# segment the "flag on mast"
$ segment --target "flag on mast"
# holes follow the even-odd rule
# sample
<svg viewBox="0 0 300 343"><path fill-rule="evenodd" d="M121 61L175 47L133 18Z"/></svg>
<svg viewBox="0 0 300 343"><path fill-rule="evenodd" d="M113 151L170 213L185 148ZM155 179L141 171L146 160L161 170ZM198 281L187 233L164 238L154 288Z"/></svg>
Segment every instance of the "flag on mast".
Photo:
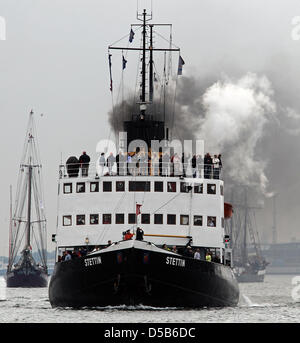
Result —
<svg viewBox="0 0 300 343"><path fill-rule="evenodd" d="M137 215L141 214L140 207L143 205L139 204L136 204L136 215L139 216Z"/></svg>
<svg viewBox="0 0 300 343"><path fill-rule="evenodd" d="M181 56L179 54L178 72L178 75L182 75L182 72L183 66L185 63Z"/></svg>
<svg viewBox="0 0 300 343"><path fill-rule="evenodd" d="M122 57L122 61L123 71L126 67L127 61L124 57L123 55Z"/></svg>
<svg viewBox="0 0 300 343"><path fill-rule="evenodd" d="M135 33L134 32L132 29L132 27L129 35L129 41L131 44L134 38Z"/></svg>
<svg viewBox="0 0 300 343"><path fill-rule="evenodd" d="M112 93L113 87L112 76L112 72L111 68L112 66L111 59L112 55L110 53L109 56L109 64L110 78L110 90Z"/></svg>

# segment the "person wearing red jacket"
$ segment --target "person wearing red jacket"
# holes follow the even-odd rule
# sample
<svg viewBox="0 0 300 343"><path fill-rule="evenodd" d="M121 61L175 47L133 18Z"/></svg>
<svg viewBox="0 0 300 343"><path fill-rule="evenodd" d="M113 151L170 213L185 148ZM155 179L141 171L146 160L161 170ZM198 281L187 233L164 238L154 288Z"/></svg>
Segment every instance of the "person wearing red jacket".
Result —
<svg viewBox="0 0 300 343"><path fill-rule="evenodd" d="M124 240L128 240L132 239L133 235L130 231L131 230L127 230L124 237Z"/></svg>

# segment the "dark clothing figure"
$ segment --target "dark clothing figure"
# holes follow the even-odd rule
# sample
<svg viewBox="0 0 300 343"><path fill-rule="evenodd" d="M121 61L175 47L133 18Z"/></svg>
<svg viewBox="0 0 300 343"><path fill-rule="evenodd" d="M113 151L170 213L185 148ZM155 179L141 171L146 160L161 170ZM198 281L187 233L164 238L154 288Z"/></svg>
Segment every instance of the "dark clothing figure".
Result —
<svg viewBox="0 0 300 343"><path fill-rule="evenodd" d="M212 166L212 159L209 153L207 153L204 158L204 178L211 178Z"/></svg>
<svg viewBox="0 0 300 343"><path fill-rule="evenodd" d="M143 239L144 231L139 227L138 226L136 233L136 240L140 240L141 242Z"/></svg>
<svg viewBox="0 0 300 343"><path fill-rule="evenodd" d="M182 165L182 172L184 177L186 177L186 166L187 168L186 163L186 161L184 153L182 153L181 161Z"/></svg>
<svg viewBox="0 0 300 343"><path fill-rule="evenodd" d="M197 158L195 154L192 158L191 163L192 164L193 178L195 178L197 173Z"/></svg>
<svg viewBox="0 0 300 343"><path fill-rule="evenodd" d="M79 160L80 166L82 170L82 176L84 177L88 176L88 171L89 167L90 157L86 154L85 150L81 156L80 156Z"/></svg>
<svg viewBox="0 0 300 343"><path fill-rule="evenodd" d="M75 156L70 156L66 162L67 174L68 172L69 177L78 177L80 164L79 160Z"/></svg>
<svg viewBox="0 0 300 343"><path fill-rule="evenodd" d="M219 173L221 173L222 166L221 155L221 154L218 155L219 163L219 167L220 165L219 169Z"/></svg>
<svg viewBox="0 0 300 343"><path fill-rule="evenodd" d="M117 175L121 175L119 174L120 172L119 166L120 164L119 161L120 163L120 158L118 157L120 157L118 153L116 156L117 171Z"/></svg>

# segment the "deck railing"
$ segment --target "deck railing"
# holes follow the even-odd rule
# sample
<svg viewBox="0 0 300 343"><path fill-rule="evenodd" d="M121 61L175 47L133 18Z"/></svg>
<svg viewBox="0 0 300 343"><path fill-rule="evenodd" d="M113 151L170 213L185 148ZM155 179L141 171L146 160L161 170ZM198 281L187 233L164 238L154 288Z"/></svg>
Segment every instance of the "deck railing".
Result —
<svg viewBox="0 0 300 343"><path fill-rule="evenodd" d="M97 178L107 176L153 176L176 177L204 178L209 179L222 179L222 168L213 165L197 164L193 167L191 163L171 162L117 162L119 163L114 162L114 163L102 165L98 163L93 163L85 164L75 163L61 164L59 167L59 178L73 178L92 177Z"/></svg>

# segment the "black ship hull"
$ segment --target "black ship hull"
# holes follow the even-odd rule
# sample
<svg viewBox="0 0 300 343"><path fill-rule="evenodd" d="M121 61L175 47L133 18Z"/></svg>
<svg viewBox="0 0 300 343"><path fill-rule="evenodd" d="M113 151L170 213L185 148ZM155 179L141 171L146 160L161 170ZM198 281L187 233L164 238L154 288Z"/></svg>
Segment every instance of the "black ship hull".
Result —
<svg viewBox="0 0 300 343"><path fill-rule="evenodd" d="M29 273L27 270L19 269L7 273L6 276L6 281L7 287L22 287L26 288L37 287L47 287L48 285L48 276L46 272L42 270L31 270Z"/></svg>
<svg viewBox="0 0 300 343"><path fill-rule="evenodd" d="M52 307L99 307L125 305L143 305L157 307L186 307L233 306L237 305L239 298L239 288L231 268L217 263L202 261L167 252L154 246L153 244L139 241L123 241L104 250L73 260L56 263L49 285L49 299Z"/></svg>

